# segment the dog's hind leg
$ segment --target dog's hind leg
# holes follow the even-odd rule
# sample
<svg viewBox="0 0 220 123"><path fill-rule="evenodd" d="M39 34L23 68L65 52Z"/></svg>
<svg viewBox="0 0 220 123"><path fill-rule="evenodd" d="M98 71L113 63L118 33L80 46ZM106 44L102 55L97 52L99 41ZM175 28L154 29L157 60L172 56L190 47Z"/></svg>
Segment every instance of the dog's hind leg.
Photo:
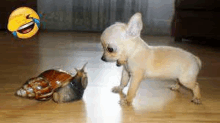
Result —
<svg viewBox="0 0 220 123"><path fill-rule="evenodd" d="M120 93L124 88L125 87L127 86L129 81L130 77L129 73L126 71L124 67L123 66L122 75L120 86L116 86L112 88L112 92L116 93Z"/></svg>
<svg viewBox="0 0 220 123"><path fill-rule="evenodd" d="M201 97L199 85L195 80L197 79L192 79L190 82L190 79L186 78L188 79L184 78L181 78L179 79L181 84L190 89L193 91L193 95L194 95L192 100L190 100L196 104L200 104L201 102Z"/></svg>
<svg viewBox="0 0 220 123"><path fill-rule="evenodd" d="M195 87L193 88L193 92L194 96L192 100L190 100L196 104L200 104L201 103L201 99L200 101L201 97L199 85L199 83L195 82Z"/></svg>

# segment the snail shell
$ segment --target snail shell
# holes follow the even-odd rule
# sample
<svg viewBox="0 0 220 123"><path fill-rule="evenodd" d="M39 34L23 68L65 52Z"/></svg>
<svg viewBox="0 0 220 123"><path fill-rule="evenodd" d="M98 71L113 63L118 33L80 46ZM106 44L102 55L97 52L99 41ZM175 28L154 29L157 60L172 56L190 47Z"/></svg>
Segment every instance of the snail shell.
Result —
<svg viewBox="0 0 220 123"><path fill-rule="evenodd" d="M51 99L52 95L56 89L57 89L66 83L69 83L70 79L72 79L73 76L70 74L64 71L51 69L51 70L44 71L43 73L42 73L37 77L32 78L27 81L18 91L17 89L16 95L21 97L28 98L33 98L39 100L47 100Z"/></svg>

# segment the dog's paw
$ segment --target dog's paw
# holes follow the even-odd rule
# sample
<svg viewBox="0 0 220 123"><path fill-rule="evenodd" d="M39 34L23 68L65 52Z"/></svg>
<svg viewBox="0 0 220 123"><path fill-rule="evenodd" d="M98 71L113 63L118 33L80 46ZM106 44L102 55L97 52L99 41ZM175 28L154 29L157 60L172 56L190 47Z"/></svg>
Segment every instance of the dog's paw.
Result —
<svg viewBox="0 0 220 123"><path fill-rule="evenodd" d="M180 86L176 84L170 86L170 90L175 91L177 91L178 90Z"/></svg>
<svg viewBox="0 0 220 123"><path fill-rule="evenodd" d="M190 101L196 104L201 104L201 100L197 98L194 98Z"/></svg>
<svg viewBox="0 0 220 123"><path fill-rule="evenodd" d="M120 105L123 106L127 106L128 104L128 100L127 102L126 98L122 98L119 102Z"/></svg>
<svg viewBox="0 0 220 123"><path fill-rule="evenodd" d="M115 93L119 93L123 90L122 89L120 86L116 86L112 88L112 92Z"/></svg>
<svg viewBox="0 0 220 123"><path fill-rule="evenodd" d="M126 98L122 98L119 102L120 105L123 106L130 106L131 104L131 102L127 101L127 99Z"/></svg>

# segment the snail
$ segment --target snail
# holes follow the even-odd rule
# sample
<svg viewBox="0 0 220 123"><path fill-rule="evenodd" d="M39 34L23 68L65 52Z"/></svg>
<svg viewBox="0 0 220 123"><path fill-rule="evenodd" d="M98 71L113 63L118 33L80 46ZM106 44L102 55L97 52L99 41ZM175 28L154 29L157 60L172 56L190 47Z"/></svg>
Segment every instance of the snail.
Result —
<svg viewBox="0 0 220 123"><path fill-rule="evenodd" d="M86 89L88 82L87 74L84 69L87 63L80 70L76 69L77 72L75 76L73 76L69 73L62 70L57 70L53 69L47 70L43 72L37 77L32 78L25 82L22 87L18 90L17 90L15 94L20 97L39 100L44 101L52 99L57 103L68 102L81 99L83 96L85 88Z"/></svg>

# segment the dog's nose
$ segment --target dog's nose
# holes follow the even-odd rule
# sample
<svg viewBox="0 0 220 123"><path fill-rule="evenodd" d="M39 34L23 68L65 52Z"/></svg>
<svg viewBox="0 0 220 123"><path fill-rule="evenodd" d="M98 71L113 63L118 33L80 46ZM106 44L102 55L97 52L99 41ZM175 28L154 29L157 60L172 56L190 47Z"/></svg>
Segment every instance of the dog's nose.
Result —
<svg viewBox="0 0 220 123"><path fill-rule="evenodd" d="M101 58L102 61L106 61L105 57L103 55Z"/></svg>

